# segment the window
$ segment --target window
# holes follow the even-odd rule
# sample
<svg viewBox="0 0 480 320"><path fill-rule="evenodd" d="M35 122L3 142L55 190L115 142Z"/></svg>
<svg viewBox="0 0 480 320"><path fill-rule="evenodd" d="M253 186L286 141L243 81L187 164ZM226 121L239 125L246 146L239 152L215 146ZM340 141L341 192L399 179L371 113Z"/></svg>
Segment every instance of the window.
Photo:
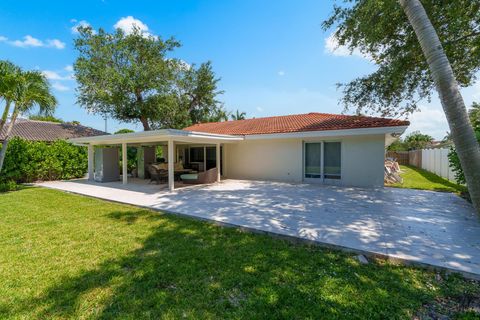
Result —
<svg viewBox="0 0 480 320"><path fill-rule="evenodd" d="M341 146L340 142L324 142L324 179L341 179Z"/></svg>
<svg viewBox="0 0 480 320"><path fill-rule="evenodd" d="M313 143L304 143L304 177L308 179L314 179L321 181L324 179L341 179L341 142L315 142Z"/></svg>
<svg viewBox="0 0 480 320"><path fill-rule="evenodd" d="M203 162L204 160L204 148L202 147L193 147L191 148L190 149L190 162Z"/></svg>

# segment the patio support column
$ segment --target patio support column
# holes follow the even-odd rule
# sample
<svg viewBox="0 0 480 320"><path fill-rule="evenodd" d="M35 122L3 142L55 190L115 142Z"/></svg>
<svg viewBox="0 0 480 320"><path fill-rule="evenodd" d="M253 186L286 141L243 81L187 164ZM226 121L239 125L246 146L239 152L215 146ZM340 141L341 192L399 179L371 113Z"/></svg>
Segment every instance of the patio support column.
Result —
<svg viewBox="0 0 480 320"><path fill-rule="evenodd" d="M169 191L173 191L174 189L174 155L175 157L174 150L174 141L172 140L168 140L168 183Z"/></svg>
<svg viewBox="0 0 480 320"><path fill-rule="evenodd" d="M219 182L220 182L221 174L221 147L220 143L217 143L216 146L216 162L217 176L216 181Z"/></svg>
<svg viewBox="0 0 480 320"><path fill-rule="evenodd" d="M122 143L122 182L123 184L127 184L128 179L127 168L128 161L127 156L127 145L126 143Z"/></svg>
<svg viewBox="0 0 480 320"><path fill-rule="evenodd" d="M88 179L89 181L93 181L94 179L94 146L90 144L89 144L87 148L88 148Z"/></svg>

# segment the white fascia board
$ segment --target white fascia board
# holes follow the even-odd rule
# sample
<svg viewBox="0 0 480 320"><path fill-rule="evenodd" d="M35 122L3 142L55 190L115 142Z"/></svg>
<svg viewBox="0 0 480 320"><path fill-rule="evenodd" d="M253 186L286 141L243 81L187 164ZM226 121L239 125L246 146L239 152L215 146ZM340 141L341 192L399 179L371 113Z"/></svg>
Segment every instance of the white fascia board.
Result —
<svg viewBox="0 0 480 320"><path fill-rule="evenodd" d="M332 137L347 136L364 135L387 134L402 134L406 130L408 126L394 126L390 127L364 128L353 129L335 130L313 131L298 132L286 133L264 134L246 135L244 140L253 140L276 139L305 138Z"/></svg>
<svg viewBox="0 0 480 320"><path fill-rule="evenodd" d="M105 144L136 143L156 142L172 140L177 140L186 141L190 140L193 142L201 140L204 141L213 141L232 142L244 140L243 136L224 135L182 130L174 129L163 129L161 130L157 130L120 134L84 137L68 139L69 142L76 144L92 144L96 145Z"/></svg>

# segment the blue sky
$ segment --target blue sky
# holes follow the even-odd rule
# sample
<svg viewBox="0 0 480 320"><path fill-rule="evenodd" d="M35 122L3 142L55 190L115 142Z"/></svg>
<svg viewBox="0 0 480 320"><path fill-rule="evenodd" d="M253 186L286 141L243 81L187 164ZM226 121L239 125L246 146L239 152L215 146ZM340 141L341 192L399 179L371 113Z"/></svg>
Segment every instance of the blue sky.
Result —
<svg viewBox="0 0 480 320"><path fill-rule="evenodd" d="M173 36L184 45L173 54L189 63L199 63L210 60L217 75L221 78L220 88L226 92L220 98L230 112L238 109L247 113L247 117L257 117L312 112L341 113L343 108L337 103L340 94L334 85L339 82L345 82L374 70L374 66L366 59L357 54L349 55L342 47L332 52L332 42L327 40L331 32L322 32L321 23L331 12L333 1L197 1L115 1L111 0L71 1L33 1L26 5L20 1L3 0L0 5L0 59L7 59L27 69L43 70L50 79L59 104L56 115L65 120L78 120L84 124L100 129L104 129L104 121L100 116L90 115L80 106L75 104L75 82L72 77L71 66L75 60L76 53L73 47L74 27L81 22L90 24L95 29L101 27L109 31L114 31L114 25L127 28L133 23L139 24L148 32L165 38ZM438 99L433 99L432 103L421 102L422 111L410 117L412 124L410 130L421 130L440 140L448 129ZM476 85L463 91L467 104L480 97L480 86ZM126 127L141 131L141 125L124 124L108 120L108 132Z"/></svg>

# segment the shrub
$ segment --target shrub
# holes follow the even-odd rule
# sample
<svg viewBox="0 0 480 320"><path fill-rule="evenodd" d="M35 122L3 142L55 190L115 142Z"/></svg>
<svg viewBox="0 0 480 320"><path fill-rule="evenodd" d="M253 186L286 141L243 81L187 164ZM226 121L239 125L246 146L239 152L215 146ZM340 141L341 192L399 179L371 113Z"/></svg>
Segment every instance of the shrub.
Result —
<svg viewBox="0 0 480 320"><path fill-rule="evenodd" d="M456 152L454 147L451 147L448 155L450 166L455 175L455 180L456 178L457 183L464 184L466 184L466 182L463 170L460 164L460 161L457 153ZM480 144L480 128L476 128L476 131L475 131L477 139Z"/></svg>
<svg viewBox="0 0 480 320"><path fill-rule="evenodd" d="M11 180L6 180L8 181L0 181L0 193L11 191L14 191L19 189L19 186L15 181Z"/></svg>
<svg viewBox="0 0 480 320"><path fill-rule="evenodd" d="M0 180L5 181L11 180L17 182L30 182L38 180L45 180L68 179L83 177L87 170L87 152L85 147L75 146L63 140L59 140L51 143L32 141L28 141L18 138L13 138L9 143L3 169L0 175Z"/></svg>

